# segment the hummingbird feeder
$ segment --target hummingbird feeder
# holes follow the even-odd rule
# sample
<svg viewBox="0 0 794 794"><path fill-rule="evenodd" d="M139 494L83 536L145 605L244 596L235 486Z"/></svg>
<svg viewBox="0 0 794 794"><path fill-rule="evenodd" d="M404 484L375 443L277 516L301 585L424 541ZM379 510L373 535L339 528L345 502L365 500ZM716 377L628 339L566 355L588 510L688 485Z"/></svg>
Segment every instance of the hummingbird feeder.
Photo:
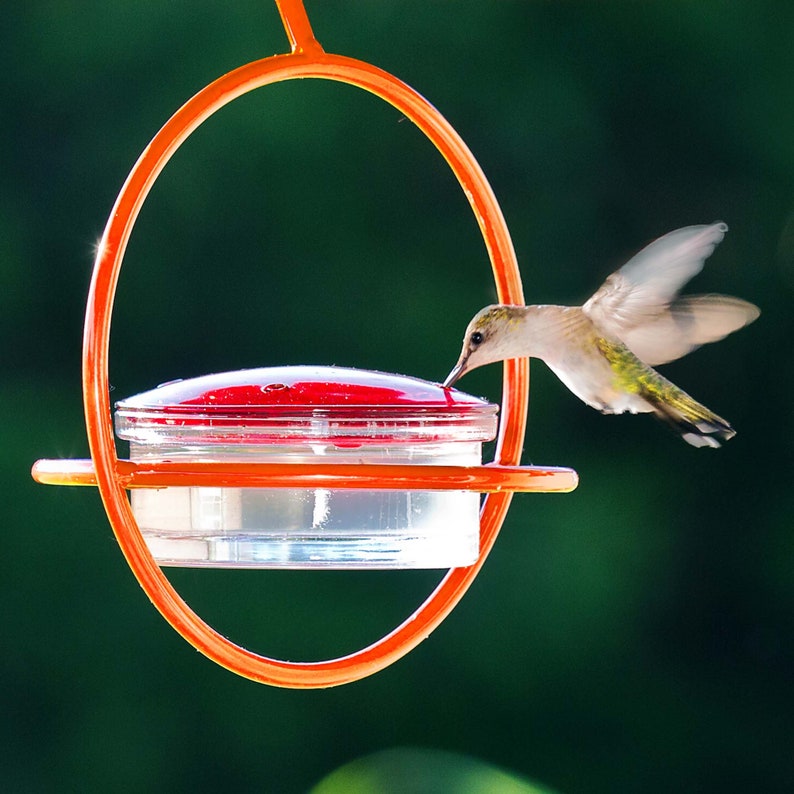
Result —
<svg viewBox="0 0 794 794"><path fill-rule="evenodd" d="M117 437L130 442L130 459L137 463L213 460L233 465L256 461L274 464L303 464L322 472L329 463L356 467L408 464L479 466L482 444L496 436L496 405L413 378L334 367L297 367L245 370L173 382L119 403L116 412ZM472 491L416 490L398 482L399 490L312 488L171 487L134 489L131 494L132 511L153 555L161 565L266 568L446 568L472 565L479 557L479 496Z"/></svg>
<svg viewBox="0 0 794 794"><path fill-rule="evenodd" d="M98 249L87 303L83 349L83 397L91 460L39 460L32 473L39 483L97 486L119 544L139 584L172 627L206 656L243 677L273 685L298 688L326 687L354 681L387 667L425 639L453 609L479 572L505 518L513 492L565 492L577 487L577 474L568 468L519 466L527 415L528 365L525 359L505 362L501 417L497 420L497 406L458 391L410 377L334 367L273 367L217 374L169 383L117 403L115 416L117 437L130 442L129 460L117 458L109 393L108 364L112 307L123 257L135 222L148 192L175 151L203 121L233 100L253 90L281 81L311 78L343 82L372 93L393 106L427 136L452 169L475 214L491 261L499 302L523 304L520 276L507 227L491 188L471 152L444 117L418 93L393 76L365 62L325 52L315 38L301 0L276 0L292 52L249 63L215 80L182 106L154 137L133 168L116 200ZM347 656L320 662L284 661L258 655L227 640L185 604L161 569L167 565L240 568L449 568L441 582L415 613L385 637ZM496 437L495 462L482 465L481 446Z"/></svg>

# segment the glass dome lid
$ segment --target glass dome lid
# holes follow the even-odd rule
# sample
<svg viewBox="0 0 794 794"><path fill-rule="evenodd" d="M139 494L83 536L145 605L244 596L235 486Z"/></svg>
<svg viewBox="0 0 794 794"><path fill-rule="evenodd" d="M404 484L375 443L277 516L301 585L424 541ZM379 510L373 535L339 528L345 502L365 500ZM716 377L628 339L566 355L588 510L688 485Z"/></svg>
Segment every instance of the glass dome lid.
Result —
<svg viewBox="0 0 794 794"><path fill-rule="evenodd" d="M169 382L117 403L115 418L117 435L121 438L139 444L161 443L176 444L227 442L235 438L242 443L312 442L397 444L423 442L488 441L495 437L498 406L476 397L413 377L332 366L285 366L240 370Z"/></svg>

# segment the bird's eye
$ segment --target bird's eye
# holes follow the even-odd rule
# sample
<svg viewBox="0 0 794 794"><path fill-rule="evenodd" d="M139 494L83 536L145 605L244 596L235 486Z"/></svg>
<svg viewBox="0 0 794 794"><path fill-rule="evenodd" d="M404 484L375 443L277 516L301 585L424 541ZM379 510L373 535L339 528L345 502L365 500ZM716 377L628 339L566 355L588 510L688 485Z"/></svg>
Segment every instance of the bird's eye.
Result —
<svg viewBox="0 0 794 794"><path fill-rule="evenodd" d="M480 331L476 331L471 334L470 339L470 343L474 346L481 344L485 336Z"/></svg>

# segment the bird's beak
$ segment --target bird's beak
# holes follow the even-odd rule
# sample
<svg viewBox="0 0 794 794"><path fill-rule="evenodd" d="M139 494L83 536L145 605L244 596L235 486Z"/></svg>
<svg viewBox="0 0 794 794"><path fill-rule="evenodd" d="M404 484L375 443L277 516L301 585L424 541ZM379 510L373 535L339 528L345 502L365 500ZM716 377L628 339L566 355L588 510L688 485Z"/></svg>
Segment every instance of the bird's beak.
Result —
<svg viewBox="0 0 794 794"><path fill-rule="evenodd" d="M466 364L466 359L461 359L455 366L448 375L443 384L443 388L449 388L466 373L467 369Z"/></svg>

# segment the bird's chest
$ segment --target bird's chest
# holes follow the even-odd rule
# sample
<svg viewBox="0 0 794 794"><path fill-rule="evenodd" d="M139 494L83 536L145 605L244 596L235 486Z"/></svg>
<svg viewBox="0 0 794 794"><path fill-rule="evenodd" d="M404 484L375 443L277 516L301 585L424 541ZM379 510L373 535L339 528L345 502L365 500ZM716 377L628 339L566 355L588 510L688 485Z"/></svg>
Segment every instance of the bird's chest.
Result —
<svg viewBox="0 0 794 794"><path fill-rule="evenodd" d="M593 339L585 346L570 345L557 356L546 362L558 377L573 393L590 406L606 413L636 412L646 410L643 400L635 393L626 389L619 362L606 357Z"/></svg>

